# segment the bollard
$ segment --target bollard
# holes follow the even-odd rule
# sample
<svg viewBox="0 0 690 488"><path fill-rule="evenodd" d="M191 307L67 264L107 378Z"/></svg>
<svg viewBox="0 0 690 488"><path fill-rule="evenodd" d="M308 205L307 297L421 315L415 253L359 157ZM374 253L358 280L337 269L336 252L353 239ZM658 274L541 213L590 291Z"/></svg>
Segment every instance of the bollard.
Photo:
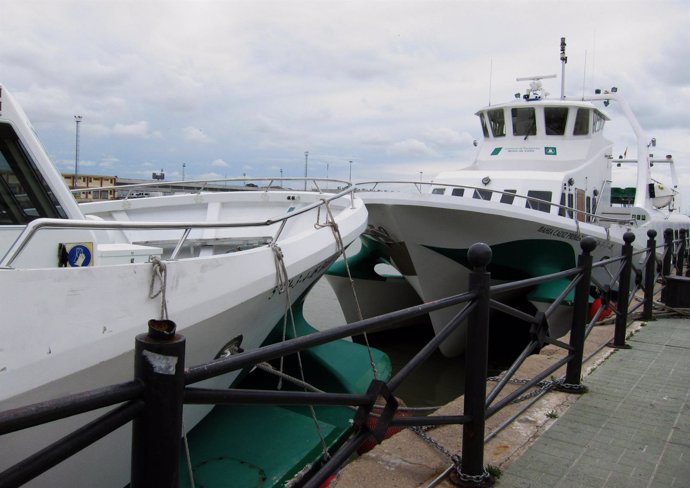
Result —
<svg viewBox="0 0 690 488"><path fill-rule="evenodd" d="M647 244L648 256L645 270L644 297L645 297L643 307L642 319L649 321L653 320L653 306L654 288L656 280L656 240L655 240L657 233L654 229L650 229L647 233L648 239Z"/></svg>
<svg viewBox="0 0 690 488"><path fill-rule="evenodd" d="M624 258L624 265L619 280L618 301L617 305L618 311L615 322L614 339L608 345L615 348L631 348L626 344L625 339L628 315L628 308L630 288L630 280L632 268L632 243L636 236L631 232L626 232L623 237L625 243L622 247L622 255Z"/></svg>
<svg viewBox="0 0 690 488"><path fill-rule="evenodd" d="M587 388L581 384L581 375L589 302L588 303L593 259L591 253L596 247L596 240L589 236L583 238L580 243L582 251L578 259L578 268L582 268L581 277L575 288L574 308L572 317L570 337L570 346L572 350L573 358L568 362L564 383L557 388L562 391L581 394L586 392Z"/></svg>
<svg viewBox="0 0 690 488"><path fill-rule="evenodd" d="M680 229L679 233L680 241L677 253L676 262L676 276L683 276L683 271L685 255L686 247L686 239L687 233L686 229Z"/></svg>
<svg viewBox="0 0 690 488"><path fill-rule="evenodd" d="M459 479L451 481L461 486L489 486L493 479L485 469L484 460L485 413L489 330L490 274L485 270L493 255L489 246L483 243L472 245L468 251L468 259L473 268L469 278L469 290L477 293L476 305L468 318L466 360L466 378L464 400L464 414L470 417L471 421L463 425L462 452L461 470L452 472Z"/></svg>
<svg viewBox="0 0 690 488"><path fill-rule="evenodd" d="M149 333L137 335L135 345L135 378L145 385L144 399L146 406L144 412L133 421L132 434L131 488L153 487L162 488L173 488L178 487L180 443L182 432L182 419L184 384L185 338L175 332L175 323L169 320L149 320Z"/></svg>

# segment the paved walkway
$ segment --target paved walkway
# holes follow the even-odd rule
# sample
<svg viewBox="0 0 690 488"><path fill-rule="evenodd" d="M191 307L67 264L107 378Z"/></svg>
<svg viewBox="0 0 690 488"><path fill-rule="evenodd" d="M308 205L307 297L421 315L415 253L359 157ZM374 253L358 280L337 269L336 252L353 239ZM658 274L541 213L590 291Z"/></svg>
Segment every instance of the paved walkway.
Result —
<svg viewBox="0 0 690 488"><path fill-rule="evenodd" d="M593 488L690 487L690 319L660 319L649 323L628 340L633 349L617 351L583 381L589 390L564 414L516 461L504 471L496 486L502 488Z"/></svg>

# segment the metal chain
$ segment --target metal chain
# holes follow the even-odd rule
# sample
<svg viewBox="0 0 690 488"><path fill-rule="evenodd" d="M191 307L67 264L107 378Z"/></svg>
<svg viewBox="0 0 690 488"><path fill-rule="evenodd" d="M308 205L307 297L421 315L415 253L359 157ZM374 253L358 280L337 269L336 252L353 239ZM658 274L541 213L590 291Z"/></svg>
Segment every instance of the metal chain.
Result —
<svg viewBox="0 0 690 488"><path fill-rule="evenodd" d="M544 380L534 385L537 389L516 398L510 403L518 403L535 397L540 395L544 392L547 392L557 387L569 388L564 384L564 378L557 378L559 379ZM513 384L522 385L526 384L531 380L521 379L514 379L509 379L508 383ZM496 382L500 380L500 376L487 377L487 381L492 381Z"/></svg>

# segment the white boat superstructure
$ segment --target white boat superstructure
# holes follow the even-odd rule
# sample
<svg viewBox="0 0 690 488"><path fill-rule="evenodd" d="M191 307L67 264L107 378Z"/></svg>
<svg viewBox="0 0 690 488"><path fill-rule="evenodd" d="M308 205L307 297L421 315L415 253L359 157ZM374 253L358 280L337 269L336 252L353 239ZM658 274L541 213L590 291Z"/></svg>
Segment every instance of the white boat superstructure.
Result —
<svg viewBox="0 0 690 488"><path fill-rule="evenodd" d="M623 234L629 230L635 233L638 247L646 244L648 230L655 229L660 240L665 228L690 228L690 219L680 213L673 158L654 159L649 156L650 143L632 111L616 89L579 98L549 98L542 86L542 76L530 77L529 89L509 102L484 107L477 112L484 138L473 162L462 169L441 173L430 183L406 182L409 191L392 191L400 182L368 182L359 185L369 213L369 227L363 238L377 242L374 247L405 276L422 300L429 301L466 291L468 272L467 250L473 243L482 242L491 245L493 256L489 269L495 282L511 281L560 271L575 267L581 238L587 234L597 240L595 259L619 254ZM611 142L604 135L604 127L609 117L593 102L618 102L638 139L637 179L635 187L621 190L612 179L612 167L631 160L613 159ZM521 306L543 308L559 294L541 287L530 292ZM441 350L449 356L464 351L464 330L460 329L442 345ZM668 184L662 184L650 176L650 165L670 165L672 179ZM432 322L437 332L458 312L457 307L431 313ZM550 334L560 336L567 330L553 322Z"/></svg>
<svg viewBox="0 0 690 488"><path fill-rule="evenodd" d="M365 230L367 214L362 202L347 189L333 195L317 191L263 190L189 194L108 201L78 205L42 147L25 114L4 87L0 86L0 298L2 306L0 353L0 411L132 379L134 336L147 330L147 320L167 315L187 339L186 364L201 364L224 354L228 343L240 344L245 351L259 346L293 303L308 290L345 248ZM28 486L124 486L129 480L129 427L124 427L32 482ZM4 436L0 445L0 472L95 417L91 413ZM189 430L209 410L204 406L185 409L184 427ZM207 386L230 387L236 373L205 382Z"/></svg>

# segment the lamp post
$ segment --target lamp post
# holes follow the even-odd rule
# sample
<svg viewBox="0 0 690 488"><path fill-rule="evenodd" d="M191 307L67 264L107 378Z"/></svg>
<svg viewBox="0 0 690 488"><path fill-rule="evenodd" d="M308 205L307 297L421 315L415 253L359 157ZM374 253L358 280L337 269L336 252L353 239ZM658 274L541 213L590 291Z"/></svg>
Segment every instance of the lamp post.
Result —
<svg viewBox="0 0 690 488"><path fill-rule="evenodd" d="M307 151L305 151L305 162L304 179L305 177L304 185L304 189L306 192L307 188L307 180L306 180L308 176L308 156L309 152Z"/></svg>
<svg viewBox="0 0 690 488"><path fill-rule="evenodd" d="M349 182L352 183L352 160L350 160L349 163Z"/></svg>
<svg viewBox="0 0 690 488"><path fill-rule="evenodd" d="M80 128L80 124L83 118L81 115L76 115L74 116L76 128L75 147L75 158L74 181L74 188L78 187L77 186L78 167L79 157L79 144Z"/></svg>
<svg viewBox="0 0 690 488"><path fill-rule="evenodd" d="M186 180L185 179L185 173L186 163L183 163L182 166L182 181Z"/></svg>

